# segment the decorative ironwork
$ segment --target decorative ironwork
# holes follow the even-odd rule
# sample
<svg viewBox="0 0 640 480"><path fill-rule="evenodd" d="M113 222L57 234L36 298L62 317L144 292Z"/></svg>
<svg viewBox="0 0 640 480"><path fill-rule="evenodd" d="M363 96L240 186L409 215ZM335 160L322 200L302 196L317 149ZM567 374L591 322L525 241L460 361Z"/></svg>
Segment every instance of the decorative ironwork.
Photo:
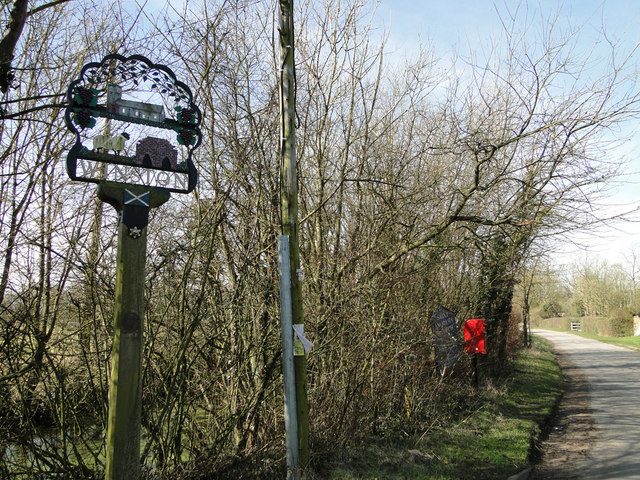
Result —
<svg viewBox="0 0 640 480"><path fill-rule="evenodd" d="M71 179L97 183L104 181L163 188L174 192L187 193L193 190L197 182L197 171L192 159L193 152L201 143L201 110L194 104L191 91L185 84L177 80L174 73L167 66L155 64L143 56L135 55L129 57L113 54L104 57L101 62L90 62L81 69L80 76L70 84L67 95L68 104L65 114L66 125L77 137L67 157L67 171ZM117 124L119 133L111 135L110 130L115 130L113 124ZM104 122L110 122L107 129Z"/></svg>

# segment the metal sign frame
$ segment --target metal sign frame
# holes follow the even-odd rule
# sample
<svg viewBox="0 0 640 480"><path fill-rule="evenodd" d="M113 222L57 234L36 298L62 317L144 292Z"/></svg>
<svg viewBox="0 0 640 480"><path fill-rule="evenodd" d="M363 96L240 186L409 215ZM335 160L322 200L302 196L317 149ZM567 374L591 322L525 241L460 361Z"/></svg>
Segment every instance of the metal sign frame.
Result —
<svg viewBox="0 0 640 480"><path fill-rule="evenodd" d="M100 62L90 62L82 67L79 77L70 84L67 93L68 106L65 111L65 124L76 135L76 142L69 151L66 161L67 172L71 180L96 183L107 181L128 185L138 185L153 188L159 188L178 193L189 193L196 187L198 175L192 157L194 150L200 145L202 138L200 127L202 116L200 109L195 105L191 91L185 84L177 80L175 74L166 66L153 63L144 56L134 55L127 57L117 54L106 55ZM135 155L122 154L130 135L126 131L114 136L92 131L100 118L118 121L125 127L135 125L161 130L165 137L167 131L174 131L177 146L166 138L148 137L139 139ZM157 101L151 102L139 101L135 96L141 92ZM85 144L89 139L93 139L93 149Z"/></svg>

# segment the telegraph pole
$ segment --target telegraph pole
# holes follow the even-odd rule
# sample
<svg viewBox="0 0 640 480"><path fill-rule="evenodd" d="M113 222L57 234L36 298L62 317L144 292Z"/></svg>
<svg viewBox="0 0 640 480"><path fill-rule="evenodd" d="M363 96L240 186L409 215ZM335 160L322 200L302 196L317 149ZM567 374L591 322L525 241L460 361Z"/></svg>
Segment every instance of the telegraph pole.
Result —
<svg viewBox="0 0 640 480"><path fill-rule="evenodd" d="M301 279L298 228L298 199L295 121L295 77L293 11L293 0L279 0L279 40L280 109L281 119L280 144L282 234L289 236L290 246L292 323L300 326L304 325L302 306ZM304 349L296 347L294 357L297 421L300 465L303 470L308 465L310 457L309 440L309 407L307 393L307 363Z"/></svg>

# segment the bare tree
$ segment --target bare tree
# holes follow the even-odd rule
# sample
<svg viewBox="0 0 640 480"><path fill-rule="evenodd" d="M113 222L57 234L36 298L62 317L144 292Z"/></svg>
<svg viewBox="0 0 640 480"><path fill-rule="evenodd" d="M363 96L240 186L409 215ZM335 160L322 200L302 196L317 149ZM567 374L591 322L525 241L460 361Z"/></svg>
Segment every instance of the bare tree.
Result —
<svg viewBox="0 0 640 480"><path fill-rule="evenodd" d="M8 426L3 432L38 458L29 471L85 476L101 474L100 432L104 423L113 285L113 227L117 218L92 206L92 189L66 183L59 161L67 145L58 104L80 65L110 52L143 53L170 66L192 88L204 113L203 142L195 157L201 177L194 195L173 198L156 213L149 234L143 424L147 438L142 460L156 476L188 478L200 471L232 472L238 457L282 456L276 249L281 214L278 175L278 113L275 11L267 2L205 2L150 13L114 4L104 22L89 22L85 2L51 6L28 17L10 69L16 76L2 103L0 228L5 239L1 259L0 385L2 413L18 422L37 411L21 436ZM435 373L429 317L438 305L448 305L461 321L472 315L486 315L495 338L496 362L504 362L509 349L514 290L529 260L549 237L599 222L592 209L620 164L605 156L609 130L635 114L638 96L626 86L627 59L614 57L608 75L593 79L587 64L551 20L544 40L532 46L517 40L517 18L505 22L505 37L486 58L471 57L453 66L425 46L416 57L402 62L387 52L384 37L375 28L369 2L300 2L298 9L296 103L302 282L307 331L316 346L309 358L312 445L336 446L369 434L431 423L452 403L437 401L465 387ZM36 448L31 441L45 423L55 428L68 449L50 442ZM259 467L276 475L283 463L276 461Z"/></svg>

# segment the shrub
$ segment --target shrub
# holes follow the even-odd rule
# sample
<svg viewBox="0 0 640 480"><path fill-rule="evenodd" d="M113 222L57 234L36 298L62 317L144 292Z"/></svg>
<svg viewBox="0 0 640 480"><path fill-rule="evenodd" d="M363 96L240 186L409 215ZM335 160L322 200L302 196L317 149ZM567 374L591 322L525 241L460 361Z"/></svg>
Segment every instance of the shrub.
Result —
<svg viewBox="0 0 640 480"><path fill-rule="evenodd" d="M550 301L545 303L542 308L541 317L545 319L555 317L559 317L561 313L561 308L558 303L554 301Z"/></svg>
<svg viewBox="0 0 640 480"><path fill-rule="evenodd" d="M611 336L620 337L633 335L633 315L625 308L619 308L610 314L609 320L611 332L610 331Z"/></svg>

